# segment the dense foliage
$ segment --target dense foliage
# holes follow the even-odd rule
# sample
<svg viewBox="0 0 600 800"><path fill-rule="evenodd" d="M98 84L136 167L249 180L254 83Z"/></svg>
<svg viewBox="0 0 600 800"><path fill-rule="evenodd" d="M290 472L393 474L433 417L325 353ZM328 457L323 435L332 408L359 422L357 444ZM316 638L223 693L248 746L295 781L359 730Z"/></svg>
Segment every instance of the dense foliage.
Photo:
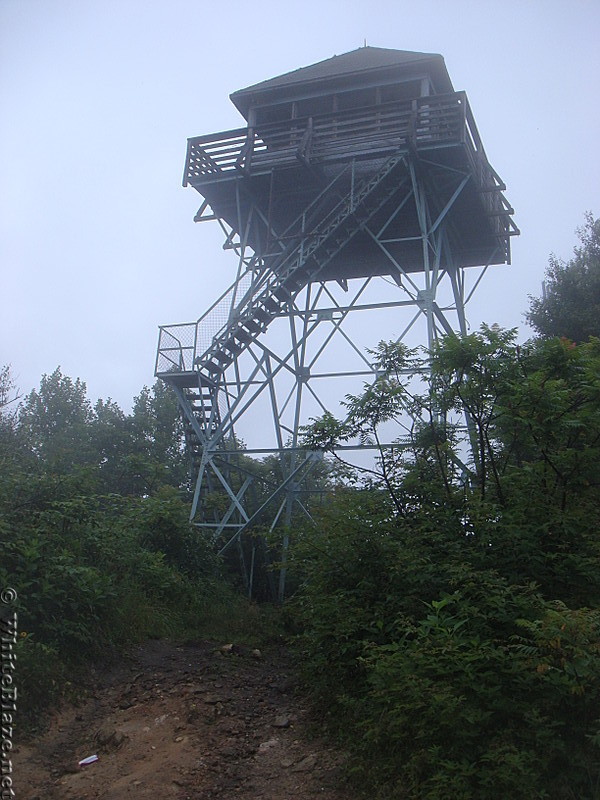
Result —
<svg viewBox="0 0 600 800"><path fill-rule="evenodd" d="M300 639L307 682L327 712L326 721L355 752L355 773L381 797L435 800L563 798L598 798L600 787L600 545L597 532L600 506L600 341L577 345L556 338L519 348L513 333L484 329L478 334L448 338L434 351L430 391L421 397L411 393L402 370L414 355L393 344L382 344L375 356L385 374L360 396L347 398L348 422L341 423L326 415L306 430L307 445L331 449L357 432L365 441L382 442L385 423L410 410L414 420L409 442L381 451L378 465L358 491L341 487L331 498L314 529L306 529L295 547L295 566L304 583L291 604L302 630ZM468 426L461 426L457 411L467 410Z"/></svg>
<svg viewBox="0 0 600 800"><path fill-rule="evenodd" d="M17 406L8 368L0 372L0 586L16 589L20 636L17 647L20 724L34 721L41 710L59 699L90 663L116 654L128 644L150 636L182 635L253 636L254 612L223 580L221 565L203 536L189 524L186 497L186 466L182 446L182 430L175 399L162 383L143 389L127 415L111 400L90 404L83 381L70 379L57 369Z"/></svg>
<svg viewBox="0 0 600 800"><path fill-rule="evenodd" d="M552 255L547 269L544 295L540 298L530 298L530 309L526 316L528 322L541 336L564 336L578 342L586 341L591 336L600 336L600 219L594 220L591 214L587 214L584 226L578 231L581 244L575 249L573 258L566 263Z"/></svg>
<svg viewBox="0 0 600 800"><path fill-rule="evenodd" d="M572 262L551 261L545 298L532 302L529 319L539 333L562 335L517 346L515 332L487 328L466 337L447 336L425 362L401 345L383 342L371 356L381 377L359 395L347 397L344 422L327 413L305 429L304 447L326 454L312 486L328 501L312 511L317 524L301 529L294 519L289 587L298 588L288 607L298 635L305 678L330 729L350 748L356 785L375 797L402 800L593 800L600 797L600 456L600 342L598 332L599 223L589 218ZM261 624L254 612L223 580L223 566L188 520L188 491L182 429L175 400L163 383L141 391L127 415L111 400L89 403L84 382L53 372L19 404L7 367L0 371L0 584L17 589L20 630L18 649L21 708L30 718L68 692L77 670L147 636L204 635L247 639ZM256 505L264 504L281 477L277 459L255 462L237 448L229 461L238 468L240 487L249 474L257 478ZM340 462L337 445L357 439L379 450L375 464L354 469ZM217 489L204 500L222 514L228 499ZM388 447L390 425L401 420L403 437ZM272 572L261 576L264 597L275 594ZM423 392L406 376L423 366ZM277 543L260 557L266 565L277 552Z"/></svg>

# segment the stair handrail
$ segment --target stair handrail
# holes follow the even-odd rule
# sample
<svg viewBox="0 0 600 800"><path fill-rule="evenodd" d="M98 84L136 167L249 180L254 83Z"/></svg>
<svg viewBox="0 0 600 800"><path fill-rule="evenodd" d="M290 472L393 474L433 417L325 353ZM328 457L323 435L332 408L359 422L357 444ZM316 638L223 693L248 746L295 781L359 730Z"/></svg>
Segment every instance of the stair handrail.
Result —
<svg viewBox="0 0 600 800"><path fill-rule="evenodd" d="M237 314L232 314L217 333L213 337L210 345L202 354L195 357L194 362L200 364L211 358L214 352L227 333L232 332L233 325L252 317L252 312L256 310L261 300L275 291L283 285L285 281L298 267L297 263L282 272L280 268L276 271L270 270L265 274L265 279L260 288L260 292L254 292L254 297L243 306L240 302L236 307ZM376 175L365 178L357 193L351 196L349 201L347 196L341 199L333 209L337 210L343 207L343 213L339 213L304 251L303 256L305 262L344 220L357 209L356 201L361 202L390 172L403 156L394 156L386 161L385 165ZM283 264L289 263L290 259L298 256L299 246L295 243ZM243 307L246 313L241 315L238 310ZM332 215L328 214L326 220Z"/></svg>

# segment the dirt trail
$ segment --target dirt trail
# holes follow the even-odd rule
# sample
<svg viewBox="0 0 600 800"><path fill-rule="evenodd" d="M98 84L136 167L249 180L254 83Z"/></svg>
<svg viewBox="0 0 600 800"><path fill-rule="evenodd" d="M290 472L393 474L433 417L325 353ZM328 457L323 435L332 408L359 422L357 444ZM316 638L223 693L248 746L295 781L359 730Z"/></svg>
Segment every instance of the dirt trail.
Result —
<svg viewBox="0 0 600 800"><path fill-rule="evenodd" d="M148 800L158 798L189 800L260 798L267 800L306 800L317 797L326 800L353 800L340 786L342 756L307 735L309 712L305 702L297 695L289 661L283 649L258 656L247 650L224 654L213 644L202 642L181 646L154 640L135 649L126 661L103 677L92 697L78 708L67 708L58 715L45 735L17 749L12 759L16 800ZM78 761L95 753L99 761L79 769Z"/></svg>

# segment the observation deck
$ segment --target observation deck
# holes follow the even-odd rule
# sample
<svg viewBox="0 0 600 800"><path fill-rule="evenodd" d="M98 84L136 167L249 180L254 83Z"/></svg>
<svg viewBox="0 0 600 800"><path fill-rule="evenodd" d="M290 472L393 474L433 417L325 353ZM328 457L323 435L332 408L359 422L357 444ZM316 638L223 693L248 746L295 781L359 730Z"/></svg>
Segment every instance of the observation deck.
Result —
<svg viewBox="0 0 600 800"><path fill-rule="evenodd" d="M354 181L377 170L385 160L397 154L411 157L430 188L430 196L440 207L451 198L443 193L449 170L468 176L467 184L451 206L455 256L460 266L510 263L510 237L519 233L512 219L513 210L502 193L506 187L488 161L465 92L454 92L403 101L252 126L189 138L183 186L191 185L201 194L214 213L239 234L247 218L240 182L250 185L254 203L258 199L269 219L264 225L254 224L247 242L258 252L265 253L265 228L271 225L281 238L291 234L294 224L324 184L335 177L340 191L351 191ZM352 252L341 253L322 278L359 277L379 273L379 264L386 269L366 234L353 239ZM408 241L414 230L414 215L408 210L397 218L397 242L389 241L393 255L402 261L406 271L422 270L419 245ZM310 220L305 217L303 235L310 235ZM345 170L345 179L340 180L340 171Z"/></svg>
<svg viewBox="0 0 600 800"><path fill-rule="evenodd" d="M244 267L230 288L195 322L161 327L156 373L184 386L201 384L213 393L230 365L255 342L275 318L287 314L290 301L309 284L337 281L346 292L349 280L390 276L400 287L421 272L428 291L445 274L455 274L464 268L510 263L510 239L519 232L512 219L513 210L504 196L505 185L489 163L465 91L455 91L441 55L364 47L240 90L230 95L248 126L190 138L187 147L183 186L193 186L204 199L194 220L218 220L227 234L225 248L235 248ZM427 296L415 294L414 303Z"/></svg>

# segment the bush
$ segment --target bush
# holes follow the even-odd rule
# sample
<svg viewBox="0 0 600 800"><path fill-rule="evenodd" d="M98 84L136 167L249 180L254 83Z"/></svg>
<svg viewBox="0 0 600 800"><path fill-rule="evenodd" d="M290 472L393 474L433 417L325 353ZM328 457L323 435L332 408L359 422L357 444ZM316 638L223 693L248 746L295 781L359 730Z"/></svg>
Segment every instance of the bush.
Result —
<svg viewBox="0 0 600 800"><path fill-rule="evenodd" d="M189 522L189 509L185 501L185 464L182 426L174 394L160 382L151 390L145 388L135 400L132 415L125 415L112 400L89 403L84 382L63 376L59 369L42 379L39 391L31 392L14 414L8 407L14 393L8 367L0 370L0 585L16 588L20 630L27 633L18 643L19 720L35 721L43 710L57 703L93 662L105 663L129 645L149 637L196 638L209 635L257 642L274 628L225 582L221 565L206 539Z"/></svg>
<svg viewBox="0 0 600 800"><path fill-rule="evenodd" d="M188 522L187 509L174 490L166 489L153 498L126 499L115 496L77 496L44 504L41 510L5 518L1 526L3 554L0 576L1 585L14 587L18 594L19 628L28 634L19 644L17 679L20 700L19 707L29 728L43 709L54 706L93 662L108 662L130 644L149 638L170 637L190 638L227 632L227 616L231 616L237 631L245 630L249 640L260 634L255 610L224 583L217 560L205 543L198 541Z"/></svg>
<svg viewBox="0 0 600 800"><path fill-rule="evenodd" d="M15 653L17 658L16 681L18 704L18 712L15 718L20 733L36 731L40 727L40 722L48 708L58 706L63 699L75 697L73 669L68 667L55 648L35 641L33 636L26 631L23 631L17 642Z"/></svg>
<svg viewBox="0 0 600 800"><path fill-rule="evenodd" d="M518 533L496 521L493 548L481 546L489 522L465 535L464 510L423 508L406 519L390 518L388 500L379 493L343 494L337 504L333 499L315 530L306 530L295 546L293 563L305 582L288 606L301 630L298 642L305 683L316 699L328 729L355 752L353 774L358 786L381 797L417 800L483 800L540 798L592 800L600 774L600 612L586 608L571 609L563 601L545 597L534 582L511 580L502 542L508 545ZM502 570L492 568L497 559Z"/></svg>
<svg viewBox="0 0 600 800"><path fill-rule="evenodd" d="M416 630L395 643L369 648L364 655L368 687L361 705L359 730L363 733L361 748L364 760L379 763L379 780L393 795L423 798L474 798L492 800L497 798L592 797L586 774L598 775L599 757L592 740L598 733L597 711L600 689L600 614L589 611L573 612L541 602L538 598L489 580L485 581L486 603L479 598L475 607L480 618L485 614L488 630L481 630L470 599L460 590L428 605L426 616L417 623ZM540 616L533 620L521 619L520 614L535 610ZM513 635L508 632L504 616L512 620Z"/></svg>

